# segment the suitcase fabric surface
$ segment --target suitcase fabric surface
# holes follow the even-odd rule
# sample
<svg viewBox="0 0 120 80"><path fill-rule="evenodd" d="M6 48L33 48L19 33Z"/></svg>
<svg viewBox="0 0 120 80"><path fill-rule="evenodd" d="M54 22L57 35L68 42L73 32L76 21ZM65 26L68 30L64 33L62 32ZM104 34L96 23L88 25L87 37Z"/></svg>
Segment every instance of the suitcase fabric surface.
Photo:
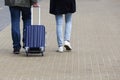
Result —
<svg viewBox="0 0 120 80"><path fill-rule="evenodd" d="M26 33L25 46L26 55L28 56L29 53L34 53L32 54L37 53L41 53L43 57L43 53L45 50L45 26L44 25L40 25L40 7L38 7L39 11L39 24L37 25L33 25L33 13L32 16L32 24L31 22L32 25L31 26L27 26L26 28L26 32L24 33ZM33 12L33 6L32 8L32 14Z"/></svg>
<svg viewBox="0 0 120 80"><path fill-rule="evenodd" d="M45 51L45 26L43 25L30 25L32 26L27 26L26 29L26 40L25 47L27 56L29 53L42 53L42 56L44 51Z"/></svg>

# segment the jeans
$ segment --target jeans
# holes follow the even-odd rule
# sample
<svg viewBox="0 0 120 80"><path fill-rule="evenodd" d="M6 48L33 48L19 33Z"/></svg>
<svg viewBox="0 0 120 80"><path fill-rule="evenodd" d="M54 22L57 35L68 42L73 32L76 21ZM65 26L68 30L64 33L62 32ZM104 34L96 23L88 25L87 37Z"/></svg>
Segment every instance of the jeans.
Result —
<svg viewBox="0 0 120 80"><path fill-rule="evenodd" d="M21 47L21 43L20 45L21 40L20 27L20 18L22 13L23 27L23 43L25 43L25 27L31 25L31 8L23 7L19 7L13 6L15 7L9 7L10 12L11 16L11 31L13 43L13 48L15 48L20 49Z"/></svg>
<svg viewBox="0 0 120 80"><path fill-rule="evenodd" d="M57 37L58 47L64 46L63 45L63 41L70 41L71 34L72 24L72 13L67 13L69 14L65 14L65 24L64 33L63 32L63 14L59 15L55 15L56 21L56 31ZM64 34L64 36L62 35ZM62 38L64 37L64 39Z"/></svg>

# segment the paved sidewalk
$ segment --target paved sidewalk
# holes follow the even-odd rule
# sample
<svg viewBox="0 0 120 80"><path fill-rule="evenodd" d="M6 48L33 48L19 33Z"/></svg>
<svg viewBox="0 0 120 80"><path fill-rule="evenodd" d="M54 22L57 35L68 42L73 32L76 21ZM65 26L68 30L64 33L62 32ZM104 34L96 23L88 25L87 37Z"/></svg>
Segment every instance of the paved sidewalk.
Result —
<svg viewBox="0 0 120 80"><path fill-rule="evenodd" d="M26 57L25 54L24 49L21 50L21 54L17 55L12 54L12 42L11 38L10 25L9 25L4 29L0 32L0 40L1 38L0 45L0 80L120 80L120 9L120 1L118 0L77 0L77 11L73 16L73 26L71 42L73 48L72 52L57 53L56 51L57 47L56 37L55 26L55 21L54 16L49 14L49 0L42 0L40 4L41 4L41 24L43 24L46 26L47 36L47 45L45 55L44 57L36 56L32 56ZM22 26L21 29L22 31Z"/></svg>
<svg viewBox="0 0 120 80"><path fill-rule="evenodd" d="M0 20L1 18L0 25L0 31L4 29L10 22L10 16L9 18L10 15L8 9L8 7L4 6L4 0L0 0Z"/></svg>

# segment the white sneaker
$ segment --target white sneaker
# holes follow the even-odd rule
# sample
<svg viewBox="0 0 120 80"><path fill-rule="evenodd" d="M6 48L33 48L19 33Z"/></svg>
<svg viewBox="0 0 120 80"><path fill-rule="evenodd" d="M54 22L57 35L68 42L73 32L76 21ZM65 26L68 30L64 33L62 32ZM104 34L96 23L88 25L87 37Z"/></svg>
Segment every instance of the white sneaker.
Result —
<svg viewBox="0 0 120 80"><path fill-rule="evenodd" d="M62 53L63 51L63 46L62 46L58 48L57 52L58 52Z"/></svg>
<svg viewBox="0 0 120 80"><path fill-rule="evenodd" d="M66 41L64 43L64 48L65 46L66 50L72 50L72 48L70 44L70 42Z"/></svg>

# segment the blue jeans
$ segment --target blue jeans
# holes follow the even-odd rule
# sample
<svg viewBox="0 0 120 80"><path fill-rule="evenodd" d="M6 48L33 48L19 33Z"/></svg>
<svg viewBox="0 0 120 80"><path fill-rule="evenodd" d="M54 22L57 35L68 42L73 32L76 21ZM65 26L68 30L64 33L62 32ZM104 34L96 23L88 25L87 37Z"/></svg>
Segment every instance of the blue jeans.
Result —
<svg viewBox="0 0 120 80"><path fill-rule="evenodd" d="M72 13L67 13L69 14L65 14L65 29L63 34L63 14L59 15L55 15L56 21L56 31L57 37L58 47L63 46L63 41L70 41L71 34L72 24ZM63 36L63 35L64 35L65 36ZM63 38L64 37L64 40Z"/></svg>
<svg viewBox="0 0 120 80"><path fill-rule="evenodd" d="M20 18L22 13L23 27L23 44L25 41L25 27L31 25L31 8L23 7L19 7L13 6L15 7L9 7L10 12L11 16L11 31L13 43L13 48L15 48L20 49L21 47L21 43L20 45L21 40L20 27Z"/></svg>

